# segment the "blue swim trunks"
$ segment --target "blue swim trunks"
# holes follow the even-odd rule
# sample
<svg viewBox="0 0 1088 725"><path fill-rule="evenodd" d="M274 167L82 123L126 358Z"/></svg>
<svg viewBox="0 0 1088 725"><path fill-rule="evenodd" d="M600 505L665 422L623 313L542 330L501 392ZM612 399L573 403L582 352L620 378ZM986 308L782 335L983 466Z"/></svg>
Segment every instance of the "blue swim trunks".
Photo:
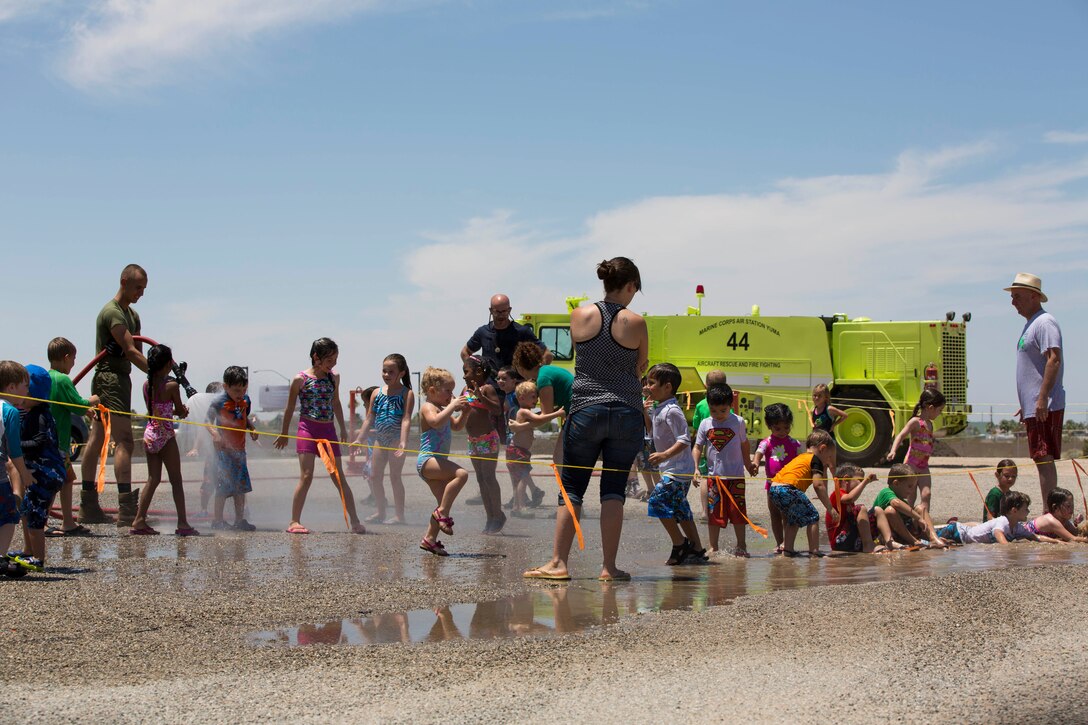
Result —
<svg viewBox="0 0 1088 725"><path fill-rule="evenodd" d="M664 474L661 481L655 487L648 500L648 516L654 518L678 521L693 521L693 514L686 498L692 477L674 478L669 474Z"/></svg>
<svg viewBox="0 0 1088 725"><path fill-rule="evenodd" d="M19 500L13 492L10 481L0 481L0 526L11 524L18 524L20 520L19 504Z"/></svg>
<svg viewBox="0 0 1088 725"><path fill-rule="evenodd" d="M804 493L793 486L777 484L770 487L769 494L772 502L780 511L788 525L800 527L805 527L819 522L819 512Z"/></svg>

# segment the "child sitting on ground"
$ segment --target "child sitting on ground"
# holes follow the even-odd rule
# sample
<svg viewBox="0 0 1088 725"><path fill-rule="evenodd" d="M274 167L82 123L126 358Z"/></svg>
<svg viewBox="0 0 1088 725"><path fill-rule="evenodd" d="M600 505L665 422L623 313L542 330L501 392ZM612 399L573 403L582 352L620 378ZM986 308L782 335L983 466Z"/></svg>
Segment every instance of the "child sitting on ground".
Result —
<svg viewBox="0 0 1088 725"><path fill-rule="evenodd" d="M0 573L13 577L26 575L27 567L12 558L18 556L18 552L7 552L16 527L20 520L20 498L32 479L24 461L21 445L21 426L19 409L14 402L22 404L29 391L29 377L25 367L13 361L0 361Z"/></svg>
<svg viewBox="0 0 1088 725"><path fill-rule="evenodd" d="M831 518L833 524L837 524L839 517L837 509L833 507L826 491L826 479L834 473L837 451L835 441L827 431L815 428L806 439L806 452L797 456L774 477L769 491L772 505L779 510L784 522L783 554L793 557L800 554L794 549L797 533L802 526L806 528L809 556L820 556L818 532L819 513L805 494L810 485L814 488L818 497Z"/></svg>
<svg viewBox="0 0 1088 725"><path fill-rule="evenodd" d="M244 368L230 365L223 373L224 391L209 406L206 422L217 426L208 430L213 442L215 463L213 469L215 492L212 529L233 528L238 531L251 532L257 528L245 519L245 497L252 489L250 475L248 471L245 436L247 429L255 442L258 436L249 419L252 404L248 394L248 376ZM233 497L234 525L228 525L224 519L225 500Z"/></svg>
<svg viewBox="0 0 1088 725"><path fill-rule="evenodd" d="M1005 544L1020 538L1036 541L1055 541L1045 536L1041 537L1031 532L1025 524L1031 499L1024 493L1012 490L1003 497L1000 511L1001 515L984 523L972 523L950 522L938 532L939 536L952 543L965 544L979 543L986 544Z"/></svg>
<svg viewBox="0 0 1088 725"><path fill-rule="evenodd" d="M754 475L758 471L752 466L745 420L730 410L734 394L728 384L708 390L707 395L710 417L700 423L692 456L696 465L705 452L708 472L706 479L709 545L711 553L719 551L719 529L732 523L737 539L736 556L748 557L745 537L746 511L745 488L745 471Z"/></svg>
<svg viewBox="0 0 1088 725"><path fill-rule="evenodd" d="M984 501L984 508L982 521L987 521L997 516L1000 509L1002 496L1009 492L1016 481L1018 476L1018 470L1015 462L1010 459L1004 459L998 462L995 472L996 484L987 494Z"/></svg>
<svg viewBox="0 0 1088 725"><path fill-rule="evenodd" d="M887 487L879 492L874 502L874 508L882 510L886 516L888 525L895 540L909 546L930 546L943 549L946 545L936 534L928 511L913 505L917 495L918 476L912 468L905 464L894 464L889 470Z"/></svg>
<svg viewBox="0 0 1088 725"><path fill-rule="evenodd" d="M50 395L52 413L55 421L59 448L65 460L66 481L60 492L60 505L62 517L62 527L46 529L46 536L90 536L90 530L77 522L73 514L73 485L76 479L70 460L71 454L71 414L89 414L89 409L99 405L98 395L92 395L87 400L80 396L68 375L74 367L77 350L74 344L62 336L52 339L47 348L47 355L50 365L51 390Z"/></svg>
<svg viewBox="0 0 1088 725"><path fill-rule="evenodd" d="M1088 539L1080 535L1073 521L1074 507L1074 498L1071 492L1062 488L1056 488L1047 497L1047 513L1026 522L1026 528L1043 540L1047 537L1066 543L1088 543Z"/></svg>
<svg viewBox="0 0 1088 725"><path fill-rule="evenodd" d="M826 525L829 541L833 551L846 552L880 553L888 549L903 548L893 538L883 509L877 508L868 509L857 502L867 485L877 480L876 474L865 475L863 470L854 464L845 463L836 467L834 478L836 486L830 497L830 502L839 515L837 523L833 521L829 511L826 515ZM877 546L873 539L879 534L884 544Z"/></svg>
<svg viewBox="0 0 1088 725"><path fill-rule="evenodd" d="M761 462L765 464L767 478L765 484L765 488L772 529L776 544L775 554L782 552L783 536L783 523L781 515L776 507L771 504L769 493L772 480L783 467L797 456L801 450L801 443L790 436L793 422L793 414L789 406L782 403L774 403L766 407L764 412L766 425L771 434L759 443L753 461L753 466L758 469Z"/></svg>
<svg viewBox="0 0 1088 725"><path fill-rule="evenodd" d="M506 456L508 472L515 487L512 514L518 518L532 517L525 510L526 505L531 505L527 497L528 488L532 485L531 479L532 471L531 463L534 429L565 414L564 409L560 407L548 414L534 412L538 402L538 393L535 382L523 381L516 385L517 409L514 417L508 421L508 430L511 435L511 441L506 450Z"/></svg>
<svg viewBox="0 0 1088 725"><path fill-rule="evenodd" d="M45 369L36 365L26 366L29 378L29 397L38 400L28 400L21 411L21 446L26 466L33 478L25 489L21 507L25 555L15 559L31 571L43 571L46 557L45 528L53 499L64 485L66 478L65 462L59 447L56 426L50 406L51 378Z"/></svg>
<svg viewBox="0 0 1088 725"><path fill-rule="evenodd" d="M675 391L681 385L682 375L675 365L660 362L649 370L645 390L650 400L656 403L651 412L653 441L655 452L649 455L649 462L661 475L648 499L648 515L661 521L672 542L672 549L666 565L707 561L687 498L688 490L697 467L690 451L690 434L686 419L675 397Z"/></svg>

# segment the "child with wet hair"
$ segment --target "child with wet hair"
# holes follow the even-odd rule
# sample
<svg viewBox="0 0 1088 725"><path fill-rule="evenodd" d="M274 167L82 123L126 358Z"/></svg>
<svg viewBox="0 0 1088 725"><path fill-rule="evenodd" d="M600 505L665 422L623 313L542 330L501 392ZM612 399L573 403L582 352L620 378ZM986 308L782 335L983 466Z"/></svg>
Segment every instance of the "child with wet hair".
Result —
<svg viewBox="0 0 1088 725"><path fill-rule="evenodd" d="M454 501L468 480L468 472L448 459L453 431L462 429L468 419L464 412L470 400L464 395L454 398L453 393L455 382L451 373L444 369L429 367L423 371L420 384L425 399L420 408L420 443L416 466L417 472L431 490L437 504L428 521L428 527L419 545L421 549L438 556L448 556L448 552L438 538L439 532L452 536L454 523L451 513ZM461 413L456 418L453 413Z"/></svg>
<svg viewBox="0 0 1088 725"><path fill-rule="evenodd" d="M24 576L28 568L24 562L17 561L18 553L7 551L21 517L20 510L22 494L33 479L24 461L21 443L21 424L19 407L25 404L25 399L29 391L29 376L25 367L14 361L0 361L0 573L13 577Z"/></svg>
<svg viewBox="0 0 1088 725"><path fill-rule="evenodd" d="M647 373L646 394L657 405L651 410L652 422L651 428L655 452L649 456L649 462L662 475L648 499L648 515L659 520L671 539L672 549L666 564L701 563L707 561L687 498L688 490L696 470L696 464L691 452L691 440L686 418L675 396L675 391L681 385L682 375L677 367L669 363L661 363L652 367Z"/></svg>
<svg viewBox="0 0 1088 725"><path fill-rule="evenodd" d="M46 369L31 364L27 368L29 379L29 397L38 400L27 400L21 411L21 446L26 466L33 478L25 490L21 508L24 542L27 552L17 561L34 572L43 570L46 557L45 528L53 499L63 486L67 477L65 462L60 450L56 425L50 407L51 379Z"/></svg>
<svg viewBox="0 0 1088 725"><path fill-rule="evenodd" d="M251 532L257 528L244 518L246 496L252 489L246 454L246 432L255 441L259 438L249 419L252 404L248 394L248 375L245 369L239 366L229 366L223 373L223 392L210 404L205 422L216 426L208 429L214 446L214 481L215 489L213 529L232 528L237 531ZM233 498L234 522L231 526L223 519L226 498Z"/></svg>
<svg viewBox="0 0 1088 725"><path fill-rule="evenodd" d="M1040 537L1035 534L1025 525L1030 504L1030 497L1020 491L1011 491L1003 497L1000 511L1001 515L984 523L972 523L950 522L936 533L950 543L965 544L1006 544L1017 539L1025 539L1035 541L1054 541L1045 537Z"/></svg>
<svg viewBox="0 0 1088 725"><path fill-rule="evenodd" d="M764 411L765 423L771 435L759 442L753 461L753 466L757 469L762 462L765 466L767 478L765 484L765 488L772 529L776 544L775 553L781 553L783 546L783 520L780 512L770 501L770 488L772 480L782 468L796 457L801 452L802 444L790 435L793 422L793 413L789 406L782 403L775 403L767 406Z"/></svg>
<svg viewBox="0 0 1088 725"><path fill-rule="evenodd" d="M895 540L909 546L931 546L935 548L943 548L947 545L938 537L927 510L913 506L917 496L918 476L912 468L905 464L895 464L889 469L887 486L877 494L873 508L882 510Z"/></svg>
<svg viewBox="0 0 1088 725"><path fill-rule="evenodd" d="M982 521L987 521L997 516L1000 510L1002 497L1011 490L1018 477L1018 470L1015 462L1010 459L1003 459L998 462L995 470L996 484L987 494L984 501L984 508Z"/></svg>
<svg viewBox="0 0 1088 725"><path fill-rule="evenodd" d="M468 406L466 414L466 427L468 450L478 483L486 516L485 528L481 533L488 535L499 535L508 519L502 509L501 493L496 473L500 443L500 437L494 420L502 411L502 404L493 386L487 382L492 372L481 356L471 355L464 360L463 370Z"/></svg>
<svg viewBox="0 0 1088 725"><path fill-rule="evenodd" d="M531 465L532 449L535 429L563 415L565 411L560 407L548 414L534 412L538 402L538 393L535 382L522 380L515 388L518 407L515 415L507 424L512 438L506 448L506 457L508 472L515 487L512 514L516 517L532 517L524 509L529 504L527 493L531 484L532 469Z"/></svg>
<svg viewBox="0 0 1088 725"><path fill-rule="evenodd" d="M877 480L876 474L870 473L867 477L861 468L853 464L847 463L836 466L834 475L835 489L830 496L831 506L839 512L838 521L833 521L830 512L826 514L825 522L832 551L855 553L880 553L888 549L902 548L901 544L894 541L883 509L874 507L869 509L857 503L868 484ZM875 541L878 535L884 543L878 546Z"/></svg>
<svg viewBox="0 0 1088 725"><path fill-rule="evenodd" d="M1066 543L1088 543L1088 540L1081 535L1073 521L1074 507L1074 501L1073 494L1067 490L1059 487L1050 492L1047 498L1047 512L1027 522L1025 527L1043 541L1051 540Z"/></svg>
<svg viewBox="0 0 1088 725"><path fill-rule="evenodd" d="M799 455L789 463L773 478L770 490L771 503L779 510L784 522L783 554L791 557L800 555L794 548L798 530L804 526L807 535L809 556L820 556L818 531L819 513L806 494L807 488L812 487L834 523L839 521L838 510L832 506L826 490L826 482L835 470L837 447L829 432L815 428L806 439L806 452Z"/></svg>

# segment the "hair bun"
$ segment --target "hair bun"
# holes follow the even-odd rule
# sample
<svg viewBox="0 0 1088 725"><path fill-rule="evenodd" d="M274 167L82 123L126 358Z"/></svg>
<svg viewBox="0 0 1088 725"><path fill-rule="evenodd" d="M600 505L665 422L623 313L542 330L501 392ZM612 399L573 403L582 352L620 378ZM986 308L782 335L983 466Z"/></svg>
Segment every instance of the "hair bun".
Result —
<svg viewBox="0 0 1088 725"><path fill-rule="evenodd" d="M597 275L599 280L606 280L612 272L610 260L602 260L597 267Z"/></svg>

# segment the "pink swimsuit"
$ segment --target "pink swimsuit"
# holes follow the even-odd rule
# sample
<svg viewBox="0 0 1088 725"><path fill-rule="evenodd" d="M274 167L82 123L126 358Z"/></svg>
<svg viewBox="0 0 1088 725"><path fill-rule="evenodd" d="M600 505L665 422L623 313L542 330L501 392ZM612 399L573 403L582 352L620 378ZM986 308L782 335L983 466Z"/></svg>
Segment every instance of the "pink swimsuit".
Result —
<svg viewBox="0 0 1088 725"><path fill-rule="evenodd" d="M932 423L920 418L920 431L911 435L909 447L906 458L905 463L919 473L928 473L929 469L928 463L934 447L934 436L932 430Z"/></svg>
<svg viewBox="0 0 1088 725"><path fill-rule="evenodd" d="M174 407L172 400L160 401L156 399L149 412L156 418L148 420L143 437L146 453L158 453L176 436L173 425ZM145 382L144 391L145 402L148 398L148 387ZM162 418L167 420L157 420Z"/></svg>

